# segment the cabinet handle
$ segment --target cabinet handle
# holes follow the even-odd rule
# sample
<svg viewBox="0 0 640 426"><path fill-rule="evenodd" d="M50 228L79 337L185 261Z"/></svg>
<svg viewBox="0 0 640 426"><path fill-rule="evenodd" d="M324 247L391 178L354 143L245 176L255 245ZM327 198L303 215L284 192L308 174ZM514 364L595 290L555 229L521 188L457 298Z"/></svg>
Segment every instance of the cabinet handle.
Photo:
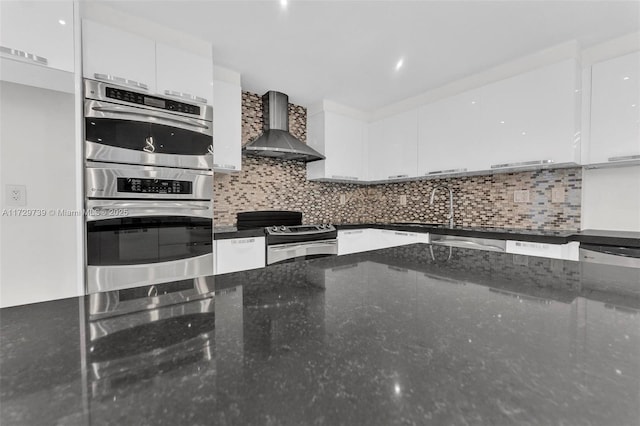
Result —
<svg viewBox="0 0 640 426"><path fill-rule="evenodd" d="M356 230L354 231L345 231L344 234L347 235L351 235L363 233L363 230Z"/></svg>
<svg viewBox="0 0 640 426"><path fill-rule="evenodd" d="M143 83L121 77L109 75L107 74L95 73L94 78L98 80L106 81L135 88L144 90L148 90L148 86Z"/></svg>
<svg viewBox="0 0 640 426"><path fill-rule="evenodd" d="M609 157L608 160L609 162L628 161L632 160L636 160L640 159L640 155L630 155L626 156L621 156Z"/></svg>
<svg viewBox="0 0 640 426"><path fill-rule="evenodd" d="M249 239L235 239L231 240L231 243L234 244L242 244L253 243L255 242L255 238L251 238Z"/></svg>
<svg viewBox="0 0 640 426"><path fill-rule="evenodd" d="M195 102L203 103L207 103L207 99L202 97L183 92L169 90L165 90L164 93L165 95L182 99Z"/></svg>
<svg viewBox="0 0 640 426"><path fill-rule="evenodd" d="M404 178L408 178L408 175L406 174L402 174L400 175L396 175L388 176L388 179L395 179Z"/></svg>
<svg viewBox="0 0 640 426"><path fill-rule="evenodd" d="M395 235L404 236L409 236L409 234L407 233L399 232L395 232Z"/></svg>
<svg viewBox="0 0 640 426"><path fill-rule="evenodd" d="M433 171L425 173L425 175L432 175L445 174L462 173L467 172L467 168L460 168L458 169L451 169L445 170Z"/></svg>
<svg viewBox="0 0 640 426"><path fill-rule="evenodd" d="M333 180L334 179L351 180L359 180L359 178L357 177L350 176L336 175L332 175Z"/></svg>
<svg viewBox="0 0 640 426"><path fill-rule="evenodd" d="M491 169L505 168L516 167L520 167L540 165L545 165L552 164L554 160L547 159L543 160L539 160L520 162L509 163L497 164L491 165Z"/></svg>
<svg viewBox="0 0 640 426"><path fill-rule="evenodd" d="M47 58L39 56L35 54L3 46L0 46L0 53L5 54L21 59L26 60L42 65L48 65L48 61Z"/></svg>
<svg viewBox="0 0 640 426"><path fill-rule="evenodd" d="M235 170L237 168L235 165L231 165L214 163L213 166L214 168L227 169L231 169Z"/></svg>

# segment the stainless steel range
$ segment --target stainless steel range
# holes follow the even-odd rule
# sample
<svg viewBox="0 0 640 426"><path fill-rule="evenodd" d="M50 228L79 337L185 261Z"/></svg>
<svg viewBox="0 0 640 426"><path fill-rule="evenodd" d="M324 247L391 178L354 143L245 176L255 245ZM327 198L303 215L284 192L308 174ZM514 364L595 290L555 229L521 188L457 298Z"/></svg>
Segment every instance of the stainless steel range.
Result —
<svg viewBox="0 0 640 426"><path fill-rule="evenodd" d="M266 264L272 264L297 259L305 259L317 257L329 256L338 254L338 248L337 231L333 225L324 225L275 226L269 227L265 230L267 234L266 241L267 246L266 251Z"/></svg>
<svg viewBox="0 0 640 426"><path fill-rule="evenodd" d="M237 226L239 230L248 229L264 228L266 235L266 265L300 259L337 255L338 251L337 231L333 225L326 224L314 225L302 225L302 213L293 211L254 211L237 213Z"/></svg>

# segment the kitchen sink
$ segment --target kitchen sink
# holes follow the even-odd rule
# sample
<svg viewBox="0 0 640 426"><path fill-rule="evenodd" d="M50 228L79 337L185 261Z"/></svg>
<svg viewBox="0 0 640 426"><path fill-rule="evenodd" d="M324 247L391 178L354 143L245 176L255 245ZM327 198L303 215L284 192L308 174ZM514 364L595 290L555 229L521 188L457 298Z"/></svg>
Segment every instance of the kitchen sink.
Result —
<svg viewBox="0 0 640 426"><path fill-rule="evenodd" d="M506 252L506 241L481 238L464 237L460 236L438 235L430 235L430 244L473 249L489 251Z"/></svg>

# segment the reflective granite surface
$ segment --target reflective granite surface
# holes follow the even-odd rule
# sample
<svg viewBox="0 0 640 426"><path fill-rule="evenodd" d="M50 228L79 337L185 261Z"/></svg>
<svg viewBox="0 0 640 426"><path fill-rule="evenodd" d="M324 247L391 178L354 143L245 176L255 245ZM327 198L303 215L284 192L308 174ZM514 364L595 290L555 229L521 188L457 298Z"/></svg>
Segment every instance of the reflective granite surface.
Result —
<svg viewBox="0 0 640 426"><path fill-rule="evenodd" d="M215 277L214 297L116 316L93 317L90 298L69 299L0 310L0 424L7 425L327 425L638 425L640 420L640 270L430 245L413 245L358 254L293 263Z"/></svg>

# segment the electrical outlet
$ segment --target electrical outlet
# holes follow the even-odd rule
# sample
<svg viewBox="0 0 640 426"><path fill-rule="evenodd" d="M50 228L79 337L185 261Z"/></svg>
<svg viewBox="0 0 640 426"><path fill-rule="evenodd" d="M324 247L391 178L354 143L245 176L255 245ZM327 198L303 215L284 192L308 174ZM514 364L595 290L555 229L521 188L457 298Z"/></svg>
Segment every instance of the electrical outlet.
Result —
<svg viewBox="0 0 640 426"><path fill-rule="evenodd" d="M346 194L342 193L341 195L340 193L339 204L341 205L345 205L346 203Z"/></svg>
<svg viewBox="0 0 640 426"><path fill-rule="evenodd" d="M517 203L527 203L530 201L529 194L529 190L518 190L514 191L514 202Z"/></svg>
<svg viewBox="0 0 640 426"><path fill-rule="evenodd" d="M407 196L405 194L401 194L399 198L399 202L401 206L406 206L407 204Z"/></svg>
<svg viewBox="0 0 640 426"><path fill-rule="evenodd" d="M551 196L553 204L554 203L561 203L565 202L565 190L564 186L558 186L560 187L556 187L552 188L552 192Z"/></svg>
<svg viewBox="0 0 640 426"><path fill-rule="evenodd" d="M11 206L26 206L26 185L5 185L5 201L6 205Z"/></svg>

